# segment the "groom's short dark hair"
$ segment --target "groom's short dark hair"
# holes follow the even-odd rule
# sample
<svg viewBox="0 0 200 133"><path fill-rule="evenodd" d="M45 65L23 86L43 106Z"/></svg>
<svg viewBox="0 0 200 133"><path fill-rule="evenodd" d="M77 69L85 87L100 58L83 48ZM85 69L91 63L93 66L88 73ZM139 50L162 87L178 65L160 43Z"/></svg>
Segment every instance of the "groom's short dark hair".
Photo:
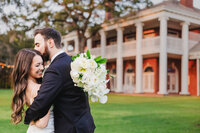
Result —
<svg viewBox="0 0 200 133"><path fill-rule="evenodd" d="M34 33L34 36L38 35L36 34L40 34L45 38L43 39L47 40L51 38L53 39L56 46L56 48L62 48L61 39L61 37L60 32L59 32L56 30L52 28L46 27L47 28L40 29L36 29Z"/></svg>

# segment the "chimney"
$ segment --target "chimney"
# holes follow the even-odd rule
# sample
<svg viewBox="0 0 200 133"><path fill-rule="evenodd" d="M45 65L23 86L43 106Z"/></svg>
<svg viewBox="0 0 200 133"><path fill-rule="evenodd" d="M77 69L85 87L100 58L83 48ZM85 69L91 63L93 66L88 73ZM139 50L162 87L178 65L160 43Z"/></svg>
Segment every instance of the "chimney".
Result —
<svg viewBox="0 0 200 133"><path fill-rule="evenodd" d="M113 18L113 14L112 11L114 7L114 4L115 0L113 1L109 1L105 3L105 4L107 8L107 10L105 14L105 20L108 20Z"/></svg>
<svg viewBox="0 0 200 133"><path fill-rule="evenodd" d="M105 15L105 20L108 20L113 18L113 16L112 12L106 12Z"/></svg>
<svg viewBox="0 0 200 133"><path fill-rule="evenodd" d="M180 3L185 6L191 8L193 8L193 0L180 0Z"/></svg>

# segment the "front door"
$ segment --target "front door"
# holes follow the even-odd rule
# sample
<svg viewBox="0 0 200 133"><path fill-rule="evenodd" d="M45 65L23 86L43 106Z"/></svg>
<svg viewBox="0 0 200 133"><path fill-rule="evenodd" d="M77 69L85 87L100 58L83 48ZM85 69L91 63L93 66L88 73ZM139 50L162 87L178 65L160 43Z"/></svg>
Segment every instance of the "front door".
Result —
<svg viewBox="0 0 200 133"><path fill-rule="evenodd" d="M146 68L143 73L143 91L149 93L153 93L154 91L154 73L153 68L149 66L149 67Z"/></svg>
<svg viewBox="0 0 200 133"><path fill-rule="evenodd" d="M168 79L167 83L167 87L168 93L178 93L178 77L175 72L168 72L167 81Z"/></svg>
<svg viewBox="0 0 200 133"><path fill-rule="evenodd" d="M126 72L125 74L124 81L124 92L127 93L133 93L135 90L135 75L132 71L131 73Z"/></svg>
<svg viewBox="0 0 200 133"><path fill-rule="evenodd" d="M144 92L148 92L153 93L154 91L154 72L145 72L143 75L143 88Z"/></svg>

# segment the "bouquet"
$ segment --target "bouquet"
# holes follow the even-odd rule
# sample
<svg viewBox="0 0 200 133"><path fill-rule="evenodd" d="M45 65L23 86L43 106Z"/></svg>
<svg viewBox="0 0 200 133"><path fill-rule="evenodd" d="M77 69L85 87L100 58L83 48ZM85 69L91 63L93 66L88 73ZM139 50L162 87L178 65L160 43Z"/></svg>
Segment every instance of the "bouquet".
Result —
<svg viewBox="0 0 200 133"><path fill-rule="evenodd" d="M98 99L100 103L105 103L107 102L107 98L106 94L110 93L109 92L109 90L106 85L109 80L106 80L106 76L108 72L106 69L105 64L107 60L105 58L101 58L101 56L96 57L90 54L89 50L88 49L86 53L77 54L77 55L72 57L73 62L71 64L71 69L70 74L76 87L77 86L83 88L83 91L87 93L91 98L91 101L94 102L98 101Z"/></svg>

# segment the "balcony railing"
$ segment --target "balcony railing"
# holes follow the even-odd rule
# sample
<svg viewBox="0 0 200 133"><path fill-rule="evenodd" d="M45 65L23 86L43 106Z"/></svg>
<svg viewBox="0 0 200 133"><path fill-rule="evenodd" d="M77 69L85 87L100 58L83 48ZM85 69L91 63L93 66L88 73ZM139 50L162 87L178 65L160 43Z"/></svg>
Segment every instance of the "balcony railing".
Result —
<svg viewBox="0 0 200 133"><path fill-rule="evenodd" d="M167 40L167 52L170 53L182 54L182 39L181 38L173 37L169 37L168 35Z"/></svg>
<svg viewBox="0 0 200 133"><path fill-rule="evenodd" d="M182 46L182 39L181 38L171 37L168 36L167 39L167 44L168 42L167 47L167 52L170 53L178 54L182 54L183 51ZM199 42L194 40L189 40L188 48L189 50L195 45Z"/></svg>
<svg viewBox="0 0 200 133"><path fill-rule="evenodd" d="M91 54L95 55L96 56L101 56L101 47L96 47L98 48L93 48L90 50Z"/></svg>
<svg viewBox="0 0 200 133"><path fill-rule="evenodd" d="M130 41L124 42L122 46L123 46L123 55L122 53L123 57L135 56L136 54L136 42L137 41L134 40Z"/></svg>
<svg viewBox="0 0 200 133"><path fill-rule="evenodd" d="M110 59L117 58L117 44L112 45L106 46L106 50L104 51L106 51L105 55L106 53L106 58Z"/></svg>
<svg viewBox="0 0 200 133"><path fill-rule="evenodd" d="M198 33L193 32L189 32L189 40L198 41L200 41L200 34Z"/></svg>
<svg viewBox="0 0 200 133"><path fill-rule="evenodd" d="M142 54L148 54L155 53L159 53L160 43L160 36L156 36L158 37L152 37L146 38L142 40Z"/></svg>
<svg viewBox="0 0 200 133"><path fill-rule="evenodd" d="M143 55L148 54L152 54L159 53L160 51L160 36L155 37L147 38L146 38L142 40L142 53ZM181 38L173 37L168 36L167 39L167 51L168 53L177 54L182 54L182 40ZM122 46L122 56L125 57L136 56L136 40L131 40L133 41L128 41L123 43ZM113 45L106 46L105 52L106 58L110 59L117 58L117 44ZM99 56L101 55L101 48L92 48L91 51L91 53L96 55ZM191 48L196 44L198 43L198 41L190 40L189 39L189 44L188 48L190 49Z"/></svg>

